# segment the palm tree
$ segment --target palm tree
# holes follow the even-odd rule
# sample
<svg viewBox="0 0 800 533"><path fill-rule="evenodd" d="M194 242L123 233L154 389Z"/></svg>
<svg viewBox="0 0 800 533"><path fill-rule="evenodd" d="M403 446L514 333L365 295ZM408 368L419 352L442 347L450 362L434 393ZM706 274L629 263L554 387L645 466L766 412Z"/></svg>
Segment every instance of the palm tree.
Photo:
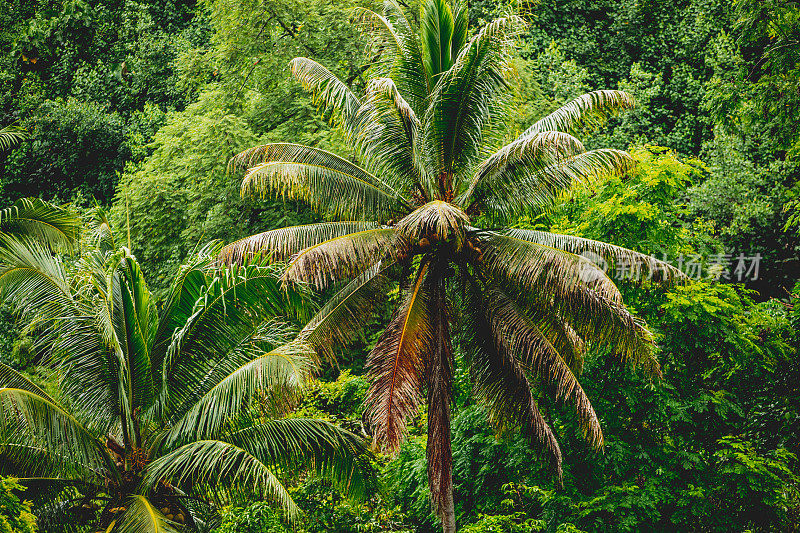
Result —
<svg viewBox="0 0 800 533"><path fill-rule="evenodd" d="M376 442L394 451L403 439L406 423L424 400L428 409L427 463L432 504L446 532L455 531L450 436L454 339L458 344L478 397L486 403L496 429L519 428L547 457L560 482L562 457L554 434L537 404L538 390L575 406L583 434L593 446L602 447L603 436L595 413L577 378L588 342L609 347L626 360L658 373L649 329L625 309L618 289L603 269L579 254L591 252L614 265L628 265L663 283L681 275L677 270L643 254L600 242L546 232L504 228L520 215L545 213L576 184L632 168L630 155L616 149L587 150L573 134L633 105L632 97L620 91L595 91L579 97L541 119L504 146L501 142L512 71L511 54L523 21L513 15L495 20L468 37L466 5L426 0L418 32L414 30L396 0L386 0L382 14L363 9L362 17L378 35L379 74L367 83L365 96L359 97L322 65L303 57L291 61L291 72L335 118L355 152L350 159L317 148L285 143L260 145L235 156L232 165L247 168L241 194L274 195L307 201L329 220L323 223L266 231L223 248L222 260L235 264L257 253L289 262L282 279L324 289L333 286L342 288L299 336L330 356L330 341L345 341L365 323L364 317L383 299L388 279L399 276L401 295L397 311L368 356L369 390L364 413Z"/></svg>
<svg viewBox="0 0 800 533"><path fill-rule="evenodd" d="M0 474L13 474L36 497L38 518L48 532L88 524L110 531L143 533L194 530L203 526L204 501L226 501L241 494L274 497L292 519L300 512L281 481L297 470L310 469L329 478L348 495L362 497L370 488L371 471L360 438L323 420L283 417L312 368L311 352L301 344L284 342L296 334L291 325L307 305L303 292L282 290L278 276L281 266L257 263L217 271L213 255L220 247L206 247L179 270L160 315L137 262L126 247L117 247L103 215L93 233L97 245L69 266L43 244L28 237L0 235L0 294L35 334L37 350L59 372L59 393L50 394L10 367L0 364Z"/></svg>

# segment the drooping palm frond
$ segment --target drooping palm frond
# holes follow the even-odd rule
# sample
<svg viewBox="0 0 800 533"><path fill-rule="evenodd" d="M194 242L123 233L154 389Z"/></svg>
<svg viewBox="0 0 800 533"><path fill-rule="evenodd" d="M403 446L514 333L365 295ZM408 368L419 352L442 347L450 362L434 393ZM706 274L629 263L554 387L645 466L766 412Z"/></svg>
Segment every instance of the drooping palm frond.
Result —
<svg viewBox="0 0 800 533"><path fill-rule="evenodd" d="M28 469L34 472L41 466L37 461L38 455L28 453L27 447L44 450L62 473L84 474L88 471L110 475L116 475L115 465L104 446L71 415L58 405L48 399L28 390L7 387L0 389L0 428L2 432L2 442L0 446L1 453L13 456L22 475Z"/></svg>
<svg viewBox="0 0 800 533"><path fill-rule="evenodd" d="M379 261L396 259L406 254L410 244L392 228L381 227L335 237L309 247L299 252L291 259L283 277L286 281L311 283L315 288L321 289L344 279L351 279Z"/></svg>
<svg viewBox="0 0 800 533"><path fill-rule="evenodd" d="M27 131L23 128L15 124L11 124L0 129L0 151L5 151L15 146L24 139L28 137Z"/></svg>
<svg viewBox="0 0 800 533"><path fill-rule="evenodd" d="M43 390L32 382L26 377L12 368L0 362L0 388L15 388L27 391L37 395L52 403L56 403L54 399Z"/></svg>
<svg viewBox="0 0 800 533"><path fill-rule="evenodd" d="M492 118L500 102L499 97L506 84L507 71L510 58L509 51L512 40L524 23L518 17L508 17L495 20L482 28L463 48L450 69L441 75L431 92L430 103L426 111L424 121L426 126L423 138L424 154L431 176L439 182L427 184L429 190L437 192L438 197L447 200L447 193L453 189L454 175L471 166L479 156L484 128Z"/></svg>
<svg viewBox="0 0 800 533"><path fill-rule="evenodd" d="M357 111L361 104L360 100L355 96L345 84L326 68L315 61L304 57L296 57L290 63L291 74L306 90L310 92L315 103L333 111L337 114L340 123L347 135L353 135L357 130L355 126Z"/></svg>
<svg viewBox="0 0 800 533"><path fill-rule="evenodd" d="M363 330L368 317L373 313L376 306L385 296L389 281L384 272L394 264L385 265L381 261L360 274L334 295L307 324L298 335L298 340L313 346L316 351L331 360L333 359L333 347L337 344L345 346L352 341L352 336Z"/></svg>
<svg viewBox="0 0 800 533"><path fill-rule="evenodd" d="M574 404L582 431L590 444L596 448L602 447L603 437L598 418L590 401L568 364L547 337L522 311L513 300L497 288L486 290L485 312L496 342L501 351L514 355L539 381L555 391L555 398Z"/></svg>
<svg viewBox="0 0 800 533"><path fill-rule="evenodd" d="M576 133L579 129L587 127L598 127L609 117L618 114L621 110L634 108L635 104L634 97L622 91L610 90L600 90L587 93L573 100L536 122L522 134L520 138L534 134L549 131L558 131Z"/></svg>
<svg viewBox="0 0 800 533"><path fill-rule="evenodd" d="M517 167L503 177L512 179L514 194L503 194L504 186L498 182L492 189L483 188L482 201L475 198L470 208L481 212L496 223L506 224L514 220L517 216L527 214L541 214L563 199L570 189L578 185L590 185L603 178L626 173L636 164L626 152L613 149L598 149L572 156L561 162L553 164L536 172L531 172L523 167Z"/></svg>
<svg viewBox="0 0 800 533"><path fill-rule="evenodd" d="M506 344L498 342L488 312L488 302L476 280L469 278L466 290L466 300L464 308L465 323L463 329L466 334L465 359L476 393L486 404L490 421L496 430L501 433L518 429L531 443L547 457L551 469L560 481L562 474L562 455L554 433L540 411L525 373L514 353L510 352Z"/></svg>
<svg viewBox="0 0 800 533"><path fill-rule="evenodd" d="M435 266L425 282L429 295L427 303L432 332L432 343L429 348L425 379L427 387L428 431L426 446L427 471L433 509L445 525L456 526L453 506L452 475L451 420L452 385L454 363L449 324L450 320L445 291L444 271L447 265L441 263Z"/></svg>
<svg viewBox="0 0 800 533"><path fill-rule="evenodd" d="M680 281L686 278L685 274L673 266L654 257L618 246L594 240L568 235L532 230L528 230L511 228L502 232L506 235L566 251L573 254L584 254L591 260L602 260L607 262L608 269L623 268L629 273L640 273L645 269L646 278L659 282L666 283Z"/></svg>
<svg viewBox="0 0 800 533"><path fill-rule="evenodd" d="M251 360L243 364L215 384L178 419L163 439L163 444L168 447L196 440L219 439L222 430L259 391L279 390L283 402L288 401L288 396L296 392L307 380L313 367L308 348L299 343L290 343L265 353L259 353Z"/></svg>
<svg viewBox="0 0 800 533"><path fill-rule="evenodd" d="M266 196L271 194L285 198L303 200L319 211L339 219L366 220L386 220L411 207L409 201L385 182L356 165L332 153L316 148L286 143L274 143L251 149L235 157L233 161L251 161L256 157L263 161L249 168L242 183L241 191L243 196L250 195Z"/></svg>
<svg viewBox="0 0 800 533"><path fill-rule="evenodd" d="M0 231L21 238L36 239L52 247L72 247L79 237L81 226L81 221L75 214L66 209L36 198L23 198L16 201L12 206L0 211Z"/></svg>
<svg viewBox="0 0 800 533"><path fill-rule="evenodd" d="M358 113L359 131L355 141L359 151L360 159L367 168L376 175L380 175L391 181L395 189L400 191L407 197L420 193L418 186L422 170L418 164L416 148L418 133L421 127L419 120L411 107L400 94L393 80L386 78L378 78L370 81L367 87L365 100Z"/></svg>
<svg viewBox="0 0 800 533"><path fill-rule="evenodd" d="M283 508L290 520L299 517L299 509L284 486L266 464L262 462L245 449L227 442L216 440L202 440L192 442L158 458L149 464L146 470L143 485L147 487L152 487L161 480L166 480L177 486L207 487L211 491L217 490L225 492L255 492L275 499Z"/></svg>
<svg viewBox="0 0 800 533"><path fill-rule="evenodd" d="M433 345L433 323L428 303L429 291L425 283L429 267L428 263L422 263L399 311L381 335L367 359L367 372L371 385L365 400L365 416L372 430L376 442L392 450L398 447L404 435L407 418L414 414L419 404L426 357Z"/></svg>
<svg viewBox="0 0 800 533"><path fill-rule="evenodd" d="M224 264L243 263L251 259L257 254L261 254L277 262L289 260L291 256L306 248L334 238L370 229L379 228L379 224L367 221L343 221L339 222L327 222L275 229L251 236L229 244L223 247L219 255L219 260Z"/></svg>
<svg viewBox="0 0 800 533"><path fill-rule="evenodd" d="M588 258L526 240L493 232L480 233L480 240L484 250L483 264L490 274L501 279L505 279L523 289L531 297L543 302L550 302L552 298L558 301L580 292L582 288L591 288L603 297L619 304L622 299L617 287L602 269Z"/></svg>
<svg viewBox="0 0 800 533"><path fill-rule="evenodd" d="M374 490L373 469L369 462L369 452L361 438L324 420L300 418L286 418L258 424L227 435L225 440L247 450L263 463L289 470L309 470L332 481L337 489L346 496L359 500L365 500Z"/></svg>
<svg viewBox="0 0 800 533"><path fill-rule="evenodd" d="M90 227L91 241L98 249L101 255L105 255L116 250L117 248L108 215L105 209L97 204L90 212L89 216L90 220Z"/></svg>
<svg viewBox="0 0 800 533"><path fill-rule="evenodd" d="M133 495L127 503L127 509L120 519L119 526L113 531L119 531L119 533L179 533L179 525L169 520L143 495Z"/></svg>

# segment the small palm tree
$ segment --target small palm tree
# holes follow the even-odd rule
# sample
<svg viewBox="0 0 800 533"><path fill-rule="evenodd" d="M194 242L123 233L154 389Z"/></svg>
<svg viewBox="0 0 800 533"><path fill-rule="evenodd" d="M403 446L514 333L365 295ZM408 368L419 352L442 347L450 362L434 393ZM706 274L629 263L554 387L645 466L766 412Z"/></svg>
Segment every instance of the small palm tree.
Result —
<svg viewBox="0 0 800 533"><path fill-rule="evenodd" d="M397 311L368 357L369 389L365 415L377 443L396 450L404 434L406 421L424 400L428 408L427 463L432 504L447 533L455 530L450 433L455 338L478 396L485 402L496 428L518 428L547 455L560 481L561 455L556 438L536 403L538 390L575 405L583 434L597 448L604 442L597 417L577 378L587 341L608 347L628 360L658 372L651 334L623 305L620 293L605 271L579 254L586 252L648 273L655 280L668 281L681 274L675 269L640 253L599 242L546 232L503 228L521 215L546 213L574 184L628 170L633 163L627 152L611 149L586 150L573 133L633 104L632 97L620 91L596 91L580 97L541 119L504 146L500 141L507 109L513 45L523 23L515 15L495 20L468 37L466 3L451 6L444 0L426 0L417 32L395 0L386 0L382 15L364 9L361 14L379 36L377 76L369 81L364 97L357 96L328 70L310 59L296 58L290 63L293 76L333 113L356 154L351 160L314 147L283 143L255 147L238 155L232 164L248 168L242 186L242 194L273 194L308 202L332 221L265 232L226 246L221 257L232 264L259 253L290 262L282 278L322 289L335 285L342 288L300 334L302 339L328 352L332 340L346 341L385 293L387 279L398 274L402 293Z"/></svg>
<svg viewBox="0 0 800 533"><path fill-rule="evenodd" d="M290 324L306 306L303 293L281 289L278 275L280 267L255 263L223 271L214 269L213 248L204 249L179 270L160 316L136 260L125 247L117 248L103 216L95 234L98 245L70 268L40 242L22 237L0 236L0 292L33 332L41 355L57 369L60 378L58 394L49 394L19 373L0 363L0 473L17 476L39 503L37 513L45 531L56 531L87 523L106 531L145 533L194 530L202 526L203 501L244 494L276 498L291 518L298 516L298 509L280 479L307 467L326 476L351 496L362 496L368 491L370 472L361 441L356 436L322 420L272 417L284 413L311 369L308 348L284 341L295 335Z"/></svg>

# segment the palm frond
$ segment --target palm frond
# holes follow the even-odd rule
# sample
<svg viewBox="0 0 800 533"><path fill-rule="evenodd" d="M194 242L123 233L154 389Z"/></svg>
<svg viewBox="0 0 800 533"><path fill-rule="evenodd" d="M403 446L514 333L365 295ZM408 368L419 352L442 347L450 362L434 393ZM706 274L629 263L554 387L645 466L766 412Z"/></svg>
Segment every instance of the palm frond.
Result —
<svg viewBox="0 0 800 533"><path fill-rule="evenodd" d="M498 224L506 224L525 214L540 214L552 208L572 187L582 184L591 184L604 177L624 174L634 167L635 162L626 152L613 149L597 149L569 157L564 160L540 169L531 169L524 166L513 166L497 176L498 180L490 186L479 186L480 194L473 192L468 211L478 210L491 220ZM502 192L509 188L514 190L513 195ZM509 180L508 184L503 184L503 180Z"/></svg>
<svg viewBox="0 0 800 533"><path fill-rule="evenodd" d="M313 367L308 348L299 343L290 343L265 353L258 354L251 360L241 365L210 388L170 429L164 439L164 445L170 447L177 443L181 444L189 441L219 438L221 431L229 421L236 418L239 413L259 391L272 391L279 390L282 401L287 401L307 380Z"/></svg>
<svg viewBox="0 0 800 533"><path fill-rule="evenodd" d="M32 382L26 377L12 368L0 362L0 388L14 388L27 391L37 395L50 402L56 404L55 400L51 397L43 390Z"/></svg>
<svg viewBox="0 0 800 533"><path fill-rule="evenodd" d="M443 72L449 70L456 56L452 54L452 41L454 30L454 17L450 5L444 0L427 0L423 7L420 27L423 58L423 62L428 78L433 81L429 85L434 85L434 80Z"/></svg>
<svg viewBox="0 0 800 533"><path fill-rule="evenodd" d="M540 412L529 382L518 360L505 344L497 342L491 320L487 315L488 303L476 281L468 280L464 330L467 334L466 341L465 360L477 394L486 404L490 420L495 430L501 433L518 429L539 450L547 456L551 469L560 481L562 474L562 458L560 448L552 430Z"/></svg>
<svg viewBox="0 0 800 533"><path fill-rule="evenodd" d="M315 61L304 57L297 57L290 61L291 74L306 90L310 92L315 103L338 113L338 119L346 134L351 135L355 134L355 127L357 111L361 104L359 100L345 84L326 68Z"/></svg>
<svg viewBox="0 0 800 533"><path fill-rule="evenodd" d="M493 117L501 100L502 89L506 87L506 80L510 58L510 46L513 38L524 24L518 17L508 17L495 20L482 28L463 48L450 69L442 74L432 90L425 118L424 152L431 175L438 183L427 183L428 190L439 190L440 198L448 200L446 196L454 187L454 176L462 170L471 166L479 156L485 127Z"/></svg>
<svg viewBox="0 0 800 533"><path fill-rule="evenodd" d="M500 351L515 355L524 366L541 382L555 391L556 398L574 404L582 431L590 444L597 448L603 447L603 436L598 419L589 399L568 364L547 337L522 311L513 300L498 289L492 288L486 291L485 313Z"/></svg>
<svg viewBox="0 0 800 533"><path fill-rule="evenodd" d="M0 448L4 455L8 454L14 456L18 464L24 468L20 473L30 470L34 472L41 466L36 462L37 454L27 454L24 447L30 446L46 450L48 455L59 467L60 472L67 475L71 472L78 474L85 474L87 470L112 475L116 473L114 462L103 445L92 435L71 415L58 405L46 398L28 390L7 387L0 389L0 427L2 434ZM22 443L23 447L14 446Z"/></svg>
<svg viewBox="0 0 800 533"><path fill-rule="evenodd" d="M307 324L299 334L298 340L311 345L319 353L333 361L333 348L336 343L344 347L352 341L352 336L364 328L368 317L385 297L389 282L385 274L386 270L392 266L391 261L387 266L380 262L361 273L333 296Z"/></svg>
<svg viewBox="0 0 800 533"><path fill-rule="evenodd" d="M115 530L121 533L179 533L178 525L167 519L144 495L133 495L127 503L127 508L120 520L119 527Z"/></svg>
<svg viewBox="0 0 800 533"><path fill-rule="evenodd" d="M602 297L619 304L622 300L618 288L602 269L588 258L530 241L493 232L480 233L480 241L484 249L483 264L493 276L510 280L539 301L548 302L552 299L562 300L584 287L596 290Z"/></svg>
<svg viewBox="0 0 800 533"><path fill-rule="evenodd" d="M21 238L27 237L38 240L52 247L62 247L71 248L76 242L79 236L81 228L81 221L75 214L66 209L36 198L23 198L16 201L12 206L0 211L0 231Z"/></svg>
<svg viewBox="0 0 800 533"><path fill-rule="evenodd" d="M275 229L251 236L226 245L219 254L219 259L222 263L227 265L246 262L258 254L269 257L273 261L279 262L289 260L291 256L306 248L337 237L379 227L378 223L367 221L342 221L340 222L327 222Z"/></svg>
<svg viewBox="0 0 800 533"><path fill-rule="evenodd" d="M522 134L521 138L534 134L549 131L575 132L582 128L595 128L603 124L608 117L618 114L621 110L630 109L635 106L635 99L630 95L622 91L610 90L598 90L583 95L573 100L536 122Z"/></svg>
<svg viewBox="0 0 800 533"><path fill-rule="evenodd" d="M407 418L415 413L420 401L420 393L426 361L425 357L430 351L433 341L433 323L428 302L428 289L425 284L429 265L426 261L420 265L414 283L409 289L400 310L381 335L367 359L367 375L371 384L365 400L365 416L372 430L376 442L392 450L397 449L404 435Z"/></svg>
<svg viewBox="0 0 800 533"><path fill-rule="evenodd" d="M27 131L23 128L15 124L11 124L0 129L0 151L5 151L15 146L28 137Z"/></svg>
<svg viewBox="0 0 800 533"><path fill-rule="evenodd" d="M227 435L224 439L248 451L262 463L286 470L310 470L320 476L333 482L335 487L346 496L359 500L365 500L375 487L374 472L366 446L358 436L324 420L299 418L288 418L265 422Z"/></svg>
<svg viewBox="0 0 800 533"><path fill-rule="evenodd" d="M378 70L385 65L382 70L392 79L417 116L422 116L430 88L429 81L424 67L419 34L412 27L399 4L394 0L383 0L383 15L364 8L356 8L362 22L367 23L365 34L380 40L374 55L378 58Z"/></svg>
<svg viewBox="0 0 800 533"><path fill-rule="evenodd" d="M283 277L286 281L310 283L317 288L324 288L343 279L351 279L379 261L396 259L407 254L410 246L405 239L392 228L375 228L335 237L309 247L296 254L291 260Z"/></svg>
<svg viewBox="0 0 800 533"><path fill-rule="evenodd" d="M452 384L454 363L449 325L449 315L445 293L443 270L446 266L438 263L434 268L426 283L430 297L426 303L429 308L428 314L432 323L432 344L429 351L426 372L428 420L426 451L428 479L433 509L443 522L454 521L454 517L447 517L448 513L453 513L451 422Z"/></svg>
<svg viewBox="0 0 800 533"><path fill-rule="evenodd" d="M397 223L396 230L411 241L417 243L424 238L429 238L440 241L452 241L456 251L460 250L465 238L465 227L469 222L468 216L459 208L452 204L438 200L434 200L420 207L402 219Z"/></svg>
<svg viewBox="0 0 800 533"><path fill-rule="evenodd" d="M235 157L232 162L261 160L262 162L250 167L243 180L241 190L243 196L254 195L266 196L270 194L288 199L304 200L319 211L339 219L368 220L385 220L410 208L410 202L386 183L358 166L332 153L316 148L286 143L275 143L249 149Z"/></svg>
<svg viewBox="0 0 800 533"><path fill-rule="evenodd" d="M190 443L156 459L148 465L143 481L144 487L154 487L159 481L166 480L177 486L206 487L211 491L218 490L239 492L258 491L260 495L273 497L283 508L290 519L296 519L300 512L297 506L286 489L271 470L251 453L239 446L218 440L203 440Z"/></svg>
<svg viewBox="0 0 800 533"><path fill-rule="evenodd" d="M611 270L618 268L624 268L630 273L639 273L644 269L647 273L647 279L651 279L657 282L668 283L686 279L685 274L673 266L654 257L621 247L599 241L573 236L533 230L517 229L509 229L502 232L512 237L559 249L574 254L583 255L594 261L605 261L607 267Z"/></svg>
<svg viewBox="0 0 800 533"><path fill-rule="evenodd" d="M419 192L416 188L420 180L421 169L417 160L417 138L421 125L412 108L399 92L393 80L386 78L378 78L370 81L367 87L364 103L358 112L359 130L356 141L361 161L372 173L392 180L394 188L401 191L407 196Z"/></svg>

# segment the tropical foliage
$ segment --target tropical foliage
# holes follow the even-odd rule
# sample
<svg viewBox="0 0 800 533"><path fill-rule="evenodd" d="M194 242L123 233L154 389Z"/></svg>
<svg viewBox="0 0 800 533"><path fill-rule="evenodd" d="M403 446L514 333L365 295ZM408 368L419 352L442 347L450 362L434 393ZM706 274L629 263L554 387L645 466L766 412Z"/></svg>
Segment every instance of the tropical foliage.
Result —
<svg viewBox="0 0 800 533"><path fill-rule="evenodd" d="M623 307L620 293L608 275L580 253L598 254L613 264L628 264L658 281L669 282L683 275L667 264L628 249L568 235L518 229L481 229L502 227L521 216L544 214L574 187L606 175L624 173L633 165L629 154L615 149L586 150L573 133L596 125L612 114L635 105L631 96L621 91L595 91L579 97L540 119L503 146L513 43L525 24L515 15L496 19L469 35L467 4L430 0L424 4L418 33L397 3L387 1L382 15L365 9L360 17L379 37L374 45L381 60L361 99L321 64L300 57L291 61L292 74L321 104L330 108L356 153L357 164L320 148L284 143L267 144L243 151L233 163L248 168L241 192L305 201L333 221L267 231L225 247L222 260L236 264L257 255L290 262L282 279L319 288L343 287L301 333L301 338L327 353L333 341L346 342L385 291L386 279L399 270L402 295L397 310L366 360L371 387L365 401L365 416L375 441L393 451L401 444L408 419L415 415L424 396L427 409L427 468L432 502L445 531L455 531L452 479L451 413L454 364L453 341L463 350L462 360L479 395L489 407L489 419L499 432L517 426L543 454L560 481L561 453L555 435L536 404L539 389L574 406L586 441L598 449L604 442L598 417L576 377L582 367L586 342L609 346L624 360L658 374L650 331Z"/></svg>
<svg viewBox="0 0 800 533"><path fill-rule="evenodd" d="M203 249L178 271L160 315L136 260L125 247L117 247L103 211L96 211L90 242L94 244L70 265L47 249L47 242L26 236L3 234L0 250L0 291L35 337L41 360L59 371L58 395L53 397L24 375L0 364L0 405L2 473L17 475L35 500L40 526L49 532L85 524L111 531L173 531L183 526L201 527L212 504L242 494L260 495L275 500L292 520L298 516L298 508L281 480L295 469L309 468L334 481L345 493L362 498L370 489L370 469L360 438L321 419L282 418L313 366L306 347L290 341L293 324L307 307L302 293L280 289L279 267L255 263L220 271L215 268L212 246Z"/></svg>

